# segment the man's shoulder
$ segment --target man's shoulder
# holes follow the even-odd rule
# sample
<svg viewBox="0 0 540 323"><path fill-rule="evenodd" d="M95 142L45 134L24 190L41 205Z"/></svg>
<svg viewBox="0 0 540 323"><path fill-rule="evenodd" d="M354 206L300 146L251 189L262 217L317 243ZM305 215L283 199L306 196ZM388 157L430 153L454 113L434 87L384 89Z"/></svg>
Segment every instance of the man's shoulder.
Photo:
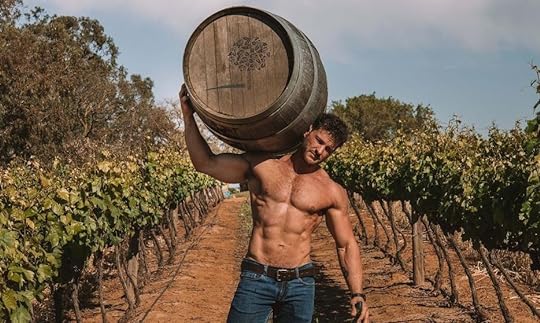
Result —
<svg viewBox="0 0 540 323"><path fill-rule="evenodd" d="M330 196L332 196L335 201L340 204L348 200L347 193L346 189L340 184L332 179L327 173L324 169L321 169L320 177L326 190Z"/></svg>
<svg viewBox="0 0 540 323"><path fill-rule="evenodd" d="M346 196L346 191L341 184L340 184L332 179L325 170L321 168L317 171L317 175L318 179L329 193L334 194L341 194L339 195L345 194Z"/></svg>

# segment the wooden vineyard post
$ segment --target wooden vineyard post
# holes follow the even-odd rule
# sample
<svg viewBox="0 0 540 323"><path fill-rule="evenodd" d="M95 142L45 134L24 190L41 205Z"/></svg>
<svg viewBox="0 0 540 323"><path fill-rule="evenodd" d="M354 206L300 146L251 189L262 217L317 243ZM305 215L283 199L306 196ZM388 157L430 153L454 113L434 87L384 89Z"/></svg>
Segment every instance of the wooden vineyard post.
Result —
<svg viewBox="0 0 540 323"><path fill-rule="evenodd" d="M422 235L421 224L422 226L421 217L417 213L413 211L412 222L412 229L413 251L413 281L416 286L422 286L425 282L425 276L424 261L422 239Z"/></svg>
<svg viewBox="0 0 540 323"><path fill-rule="evenodd" d="M133 237L129 238L128 242L127 259L125 265L125 269L127 278L128 293L127 297L134 299L137 306L140 303L138 278L139 274L139 239L140 235L136 233Z"/></svg>
<svg viewBox="0 0 540 323"><path fill-rule="evenodd" d="M177 231L178 226L179 208L178 204L173 204L167 212L168 217L169 215L170 226L170 230L172 230L172 234L171 235L173 239L173 243L177 244L176 243Z"/></svg>

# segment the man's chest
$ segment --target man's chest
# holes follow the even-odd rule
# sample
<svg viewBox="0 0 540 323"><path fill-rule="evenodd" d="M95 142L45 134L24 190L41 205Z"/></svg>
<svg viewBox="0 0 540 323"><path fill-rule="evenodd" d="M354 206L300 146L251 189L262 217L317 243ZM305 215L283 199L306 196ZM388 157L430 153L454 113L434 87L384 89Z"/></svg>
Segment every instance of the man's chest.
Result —
<svg viewBox="0 0 540 323"><path fill-rule="evenodd" d="M315 174L297 174L287 167L282 165L278 162L274 162L264 165L260 165L253 170L253 178L250 184L250 188L257 197L263 199L270 199L275 202L288 204L297 209L310 214L318 213L331 205L331 197L327 195L326 183Z"/></svg>

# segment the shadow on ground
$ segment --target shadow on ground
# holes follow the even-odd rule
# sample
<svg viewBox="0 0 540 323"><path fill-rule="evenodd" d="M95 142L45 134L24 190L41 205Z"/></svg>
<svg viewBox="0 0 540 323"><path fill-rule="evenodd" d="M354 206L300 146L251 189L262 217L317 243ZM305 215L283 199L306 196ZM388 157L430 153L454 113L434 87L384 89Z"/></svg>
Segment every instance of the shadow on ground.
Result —
<svg viewBox="0 0 540 323"><path fill-rule="evenodd" d="M327 276L322 272L319 276L316 284L315 307L313 322L317 323L332 322L351 322L352 318L350 315L350 302L347 291L341 288L338 283Z"/></svg>

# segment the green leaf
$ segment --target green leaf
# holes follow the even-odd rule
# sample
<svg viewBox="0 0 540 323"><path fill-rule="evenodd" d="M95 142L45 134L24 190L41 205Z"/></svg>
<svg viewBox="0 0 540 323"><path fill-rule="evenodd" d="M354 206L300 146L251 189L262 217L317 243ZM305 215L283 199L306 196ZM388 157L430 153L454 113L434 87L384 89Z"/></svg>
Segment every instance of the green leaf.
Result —
<svg viewBox="0 0 540 323"><path fill-rule="evenodd" d="M16 283L21 284L23 281L22 276L20 274L9 271L7 275L8 280L12 281Z"/></svg>
<svg viewBox="0 0 540 323"><path fill-rule="evenodd" d="M35 224L31 219L27 218L25 220L26 224L30 229L35 230Z"/></svg>
<svg viewBox="0 0 540 323"><path fill-rule="evenodd" d="M29 311L26 307L18 306L17 309L10 314L10 318L13 323L24 323L31 322L31 316Z"/></svg>
<svg viewBox="0 0 540 323"><path fill-rule="evenodd" d="M34 272L30 270L24 268L20 266L12 265L7 269L9 270L8 274L11 273L22 273L26 279L26 280L31 281L33 281L34 276Z"/></svg>
<svg viewBox="0 0 540 323"><path fill-rule="evenodd" d="M46 210L51 209L54 203L56 203L56 202L49 198L47 198L43 201L43 205L42 203L44 209Z"/></svg>
<svg viewBox="0 0 540 323"><path fill-rule="evenodd" d="M50 233L47 239L50 242L52 247L54 247L58 246L60 238L59 237L57 232L54 231Z"/></svg>
<svg viewBox="0 0 540 323"><path fill-rule="evenodd" d="M15 248L17 241L17 236L16 232L5 230L0 230L0 246L4 246L6 249L10 249Z"/></svg>
<svg viewBox="0 0 540 323"><path fill-rule="evenodd" d="M67 202L69 202L69 198L70 196L69 192L64 188L62 188L56 192L59 198Z"/></svg>
<svg viewBox="0 0 540 323"><path fill-rule="evenodd" d="M112 165L111 162L105 161L98 163L97 168L101 171L105 173L106 173L110 170Z"/></svg>
<svg viewBox="0 0 540 323"><path fill-rule="evenodd" d="M69 196L70 202L71 204L75 204L80 201L81 201L81 198L79 194L74 193L70 193L70 198Z"/></svg>
<svg viewBox="0 0 540 323"><path fill-rule="evenodd" d="M17 308L17 300L15 291L8 289L9 290L5 290L2 294L2 301L5 307L10 311L11 311Z"/></svg>
<svg viewBox="0 0 540 323"><path fill-rule="evenodd" d="M45 264L40 264L38 268L37 273L38 281L41 283L48 279L52 277L52 270L50 266Z"/></svg>
<svg viewBox="0 0 540 323"><path fill-rule="evenodd" d="M18 221L22 221L26 218L25 217L24 211L21 210L17 208L15 208L11 210L11 217L16 220Z"/></svg>
<svg viewBox="0 0 540 323"><path fill-rule="evenodd" d="M32 307L32 303L35 299L34 293L30 290L25 290L27 291L19 291L18 294L18 299L20 302L24 302L26 304L27 308L31 308Z"/></svg>
<svg viewBox="0 0 540 323"><path fill-rule="evenodd" d="M42 175L39 176L40 183L43 188L48 188L51 184L51 180Z"/></svg>
<svg viewBox="0 0 540 323"><path fill-rule="evenodd" d="M106 208L106 206L103 200L95 197L90 198L90 202L91 201L93 205L98 207L102 210L105 210Z"/></svg>
<svg viewBox="0 0 540 323"><path fill-rule="evenodd" d="M56 267L60 265L59 254L56 258L54 254L50 253L49 252L46 256L47 262Z"/></svg>
<svg viewBox="0 0 540 323"><path fill-rule="evenodd" d="M52 206L52 210L54 214L59 215L63 215L64 213L63 207L59 204L55 202L54 203Z"/></svg>
<svg viewBox="0 0 540 323"><path fill-rule="evenodd" d="M33 282L34 280L34 272L30 270L24 269L23 268L22 272L27 281Z"/></svg>

